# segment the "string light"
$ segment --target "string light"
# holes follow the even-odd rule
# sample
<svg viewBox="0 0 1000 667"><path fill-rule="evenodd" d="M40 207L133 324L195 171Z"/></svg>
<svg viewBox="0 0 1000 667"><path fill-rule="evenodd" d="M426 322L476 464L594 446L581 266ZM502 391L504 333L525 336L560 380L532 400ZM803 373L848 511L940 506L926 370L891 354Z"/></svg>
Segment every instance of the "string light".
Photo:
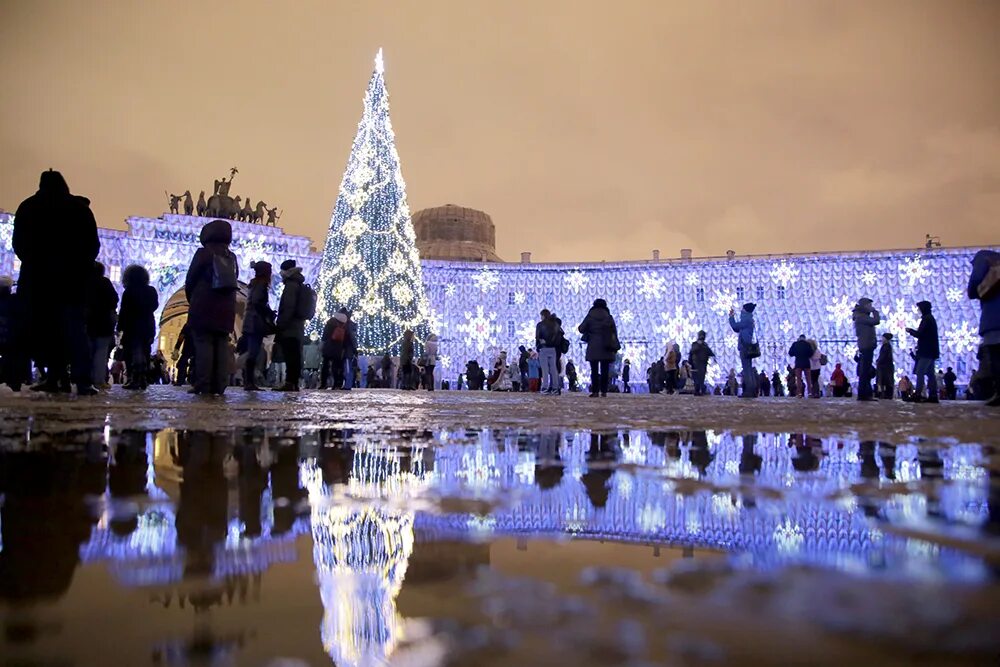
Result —
<svg viewBox="0 0 1000 667"><path fill-rule="evenodd" d="M428 323L429 305L425 294L421 265L389 113L389 101L384 79L384 68L381 49L375 59L375 67L365 95L363 113L347 164L331 220L317 283L317 316L309 325L309 333L319 336L326 321L341 307L347 307L358 325L358 348L360 353L370 355L397 353L404 330L413 329L418 344L430 334Z"/></svg>

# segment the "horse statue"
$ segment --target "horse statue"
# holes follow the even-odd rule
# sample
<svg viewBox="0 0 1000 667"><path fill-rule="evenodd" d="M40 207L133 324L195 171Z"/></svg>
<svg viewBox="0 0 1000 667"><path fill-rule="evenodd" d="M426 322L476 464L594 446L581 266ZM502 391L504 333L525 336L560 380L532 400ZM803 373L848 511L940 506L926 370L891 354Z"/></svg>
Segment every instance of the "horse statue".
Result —
<svg viewBox="0 0 1000 667"><path fill-rule="evenodd" d="M253 210L250 203L250 199L248 196L243 207L239 212L238 221L252 222Z"/></svg>
<svg viewBox="0 0 1000 667"><path fill-rule="evenodd" d="M201 191L197 204L197 215L200 217L204 217L207 209L207 204L205 198L205 191Z"/></svg>
<svg viewBox="0 0 1000 667"><path fill-rule="evenodd" d="M255 224L262 224L264 219L265 212L267 209L266 205L262 200L257 202L256 206L251 216L251 221ZM248 202L249 205L249 199Z"/></svg>
<svg viewBox="0 0 1000 667"><path fill-rule="evenodd" d="M194 204L190 190L186 190L184 194L184 213L187 217L193 215L194 209Z"/></svg>
<svg viewBox="0 0 1000 667"><path fill-rule="evenodd" d="M240 205L241 197L239 196L232 198L227 195L221 195L217 194L210 197L207 204L206 215L207 217L233 220L237 219L241 209Z"/></svg>

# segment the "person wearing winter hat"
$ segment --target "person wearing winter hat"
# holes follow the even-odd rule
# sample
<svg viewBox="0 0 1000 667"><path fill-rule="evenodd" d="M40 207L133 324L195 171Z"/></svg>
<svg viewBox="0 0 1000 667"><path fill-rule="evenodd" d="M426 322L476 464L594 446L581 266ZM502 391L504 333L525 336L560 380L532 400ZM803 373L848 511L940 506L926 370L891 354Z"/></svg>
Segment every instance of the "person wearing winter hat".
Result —
<svg viewBox="0 0 1000 667"><path fill-rule="evenodd" d="M872 385L874 352L876 347L876 337L875 328L881 321L880 314L873 307L873 301L866 297L858 300L852 313L859 353L858 360L858 388L857 395L859 401L874 401Z"/></svg>
<svg viewBox="0 0 1000 667"><path fill-rule="evenodd" d="M715 357L714 353L706 342L707 334L704 330L698 332L696 341L692 343L689 352L689 359L692 369L692 375L694 386L694 395L699 396L704 395L705 383L705 379L707 372L707 368L710 358Z"/></svg>
<svg viewBox="0 0 1000 667"><path fill-rule="evenodd" d="M927 300L916 303L922 316L917 329L907 328L906 332L917 339L917 346L915 352L916 363L914 372L917 376L913 402L939 403L935 370L935 362L940 356L940 350L938 328L936 320L932 314L932 304ZM927 383L928 394L925 400L923 394L925 378Z"/></svg>
<svg viewBox="0 0 1000 667"><path fill-rule="evenodd" d="M249 284L245 318L242 331L247 352L244 373L244 391L259 391L256 377L258 360L263 346L263 339L274 332L275 314L269 304L269 295L272 279L272 265L265 261L259 261L250 265L255 275Z"/></svg>
<svg viewBox="0 0 1000 667"><path fill-rule="evenodd" d="M305 280L301 269L294 260L285 260L280 266L280 273L284 286L279 305L276 324L277 331L276 342L282 347L287 367L285 384L275 390L279 391L298 392L302 371L302 347L305 337L304 329L305 320L300 318L297 313L299 299Z"/></svg>
<svg viewBox="0 0 1000 667"><path fill-rule="evenodd" d="M892 400L895 392L894 361L892 343L893 333L887 332L882 335L882 342L876 363L877 387L877 396L881 399Z"/></svg>
<svg viewBox="0 0 1000 667"><path fill-rule="evenodd" d="M753 303L747 303L742 306L739 322L735 318L735 310L731 308L729 312L729 323L731 327L738 335L738 349L742 366L743 388L742 398L756 398L758 378L757 373L753 365L753 359L759 356L759 350L754 342L755 323L753 314L757 305Z"/></svg>
<svg viewBox="0 0 1000 667"><path fill-rule="evenodd" d="M234 332L239 270L237 256L229 249L232 242L232 227L228 221L220 219L207 223L200 232L200 240L203 247L198 249L193 257L185 279L185 295L190 305L188 319L194 337L195 353L194 381L191 393L223 395L230 382L230 338Z"/></svg>

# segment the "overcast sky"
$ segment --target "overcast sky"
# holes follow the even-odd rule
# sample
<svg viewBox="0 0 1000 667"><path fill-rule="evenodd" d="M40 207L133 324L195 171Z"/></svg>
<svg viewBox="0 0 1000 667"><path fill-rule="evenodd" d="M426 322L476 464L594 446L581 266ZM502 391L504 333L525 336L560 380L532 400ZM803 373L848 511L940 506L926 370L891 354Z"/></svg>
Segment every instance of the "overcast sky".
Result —
<svg viewBox="0 0 1000 667"><path fill-rule="evenodd" d="M321 248L358 120L375 53L383 47L393 122L411 209L454 203L487 211L496 223L499 255L511 261L528 249L541 261L639 259L658 247L667 258L690 246L699 255L919 246L926 232L940 235L946 245L1000 244L1000 2L953 0L553 1L549 0L376 2L148 0L144 2L5 0L0 5L0 207L11 210L37 187L38 172L50 166L62 170L74 191L90 197L101 226L122 227L128 215L157 216L167 209L163 191L206 190L234 164L240 170L231 192L282 207L285 230L313 237Z"/></svg>

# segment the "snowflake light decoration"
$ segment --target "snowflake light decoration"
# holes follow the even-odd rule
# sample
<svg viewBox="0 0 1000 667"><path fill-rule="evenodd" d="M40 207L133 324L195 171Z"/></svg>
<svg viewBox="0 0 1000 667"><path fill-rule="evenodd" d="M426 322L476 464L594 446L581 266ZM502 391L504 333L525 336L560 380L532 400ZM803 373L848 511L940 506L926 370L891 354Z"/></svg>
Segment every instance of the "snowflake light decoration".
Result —
<svg viewBox="0 0 1000 667"><path fill-rule="evenodd" d="M792 323L787 319L785 319L780 326L780 329L787 335L793 328Z"/></svg>
<svg viewBox="0 0 1000 667"><path fill-rule="evenodd" d="M790 286L796 282L800 273L799 269L788 262L783 260L772 267L770 271L770 275L774 284L782 286Z"/></svg>
<svg viewBox="0 0 1000 667"><path fill-rule="evenodd" d="M862 275L861 280L863 284L870 287L875 284L878 280L877 276L874 272L870 271L865 271Z"/></svg>
<svg viewBox="0 0 1000 667"><path fill-rule="evenodd" d="M621 312L619 319L625 324L631 324L635 320L635 316L631 310L626 310Z"/></svg>
<svg viewBox="0 0 1000 667"><path fill-rule="evenodd" d="M718 384L722 378L722 368L718 363L712 362L707 366L705 378L706 382L709 386L714 386Z"/></svg>
<svg viewBox="0 0 1000 667"><path fill-rule="evenodd" d="M966 294L962 289L958 288L947 288L946 294L948 301L955 303L961 302L965 298Z"/></svg>
<svg viewBox="0 0 1000 667"><path fill-rule="evenodd" d="M715 289L710 299L710 309L716 314L722 316L727 315L730 309L738 307L738 301L734 291L726 290L721 290Z"/></svg>
<svg viewBox="0 0 1000 667"><path fill-rule="evenodd" d="M672 313L666 312L659 315L664 322L653 326L653 331L660 335L663 343L672 342L678 343L683 347L695 339L697 333L701 328L694 313L685 310L682 305L677 305Z"/></svg>
<svg viewBox="0 0 1000 667"><path fill-rule="evenodd" d="M429 328L432 333L438 334L442 333L447 326L447 321L437 309L433 308L428 308L427 322Z"/></svg>
<svg viewBox="0 0 1000 667"><path fill-rule="evenodd" d="M852 321L854 305L848 296L844 295L826 305L829 320L839 325L848 325Z"/></svg>
<svg viewBox="0 0 1000 667"><path fill-rule="evenodd" d="M535 334L536 326L534 322L530 321L524 321L516 329L517 342L533 349L536 343Z"/></svg>
<svg viewBox="0 0 1000 667"><path fill-rule="evenodd" d="M515 292L514 297L514 301L516 305L522 305L526 303L526 293L520 290Z"/></svg>
<svg viewBox="0 0 1000 667"><path fill-rule="evenodd" d="M653 299L659 299L663 294L666 288L666 282L664 277L658 274L648 272L641 275L639 280L638 293L648 300Z"/></svg>
<svg viewBox="0 0 1000 667"><path fill-rule="evenodd" d="M485 268L476 273L473 277L473 282L482 293L488 293L494 291L498 286L500 279L499 273L497 271Z"/></svg>
<svg viewBox="0 0 1000 667"><path fill-rule="evenodd" d="M445 286L444 291L446 296L451 297L455 295L457 290L456 285L450 283Z"/></svg>
<svg viewBox="0 0 1000 667"><path fill-rule="evenodd" d="M979 348L980 339L977 328L966 322L960 322L951 325L944 334L944 340L947 347L958 354L974 352Z"/></svg>
<svg viewBox="0 0 1000 667"><path fill-rule="evenodd" d="M917 284L924 284L926 279L932 275L930 270L928 261L919 257L913 257L903 260L899 265L899 269L900 279L904 286L912 290Z"/></svg>
<svg viewBox="0 0 1000 667"><path fill-rule="evenodd" d="M909 349L911 337L906 332L906 328L915 328L919 322L919 318L915 305L908 306L903 299L896 299L894 306L888 305L881 312L881 328L887 330L893 334L895 345L902 350Z"/></svg>
<svg viewBox="0 0 1000 667"><path fill-rule="evenodd" d="M497 316L495 312L485 314L483 305L478 305L475 314L467 311L465 315L465 322L456 326L456 330L466 335L466 343L474 347L478 352L482 353L491 346L497 345L497 336L501 330L497 322Z"/></svg>
<svg viewBox="0 0 1000 667"><path fill-rule="evenodd" d="M693 271L687 273L685 277L685 284L688 286L697 286L701 284L701 279L699 274Z"/></svg>
<svg viewBox="0 0 1000 667"><path fill-rule="evenodd" d="M567 290L568 290L575 294L579 294L587 285L589 282L589 277L580 270L568 271L564 277L564 284Z"/></svg>

